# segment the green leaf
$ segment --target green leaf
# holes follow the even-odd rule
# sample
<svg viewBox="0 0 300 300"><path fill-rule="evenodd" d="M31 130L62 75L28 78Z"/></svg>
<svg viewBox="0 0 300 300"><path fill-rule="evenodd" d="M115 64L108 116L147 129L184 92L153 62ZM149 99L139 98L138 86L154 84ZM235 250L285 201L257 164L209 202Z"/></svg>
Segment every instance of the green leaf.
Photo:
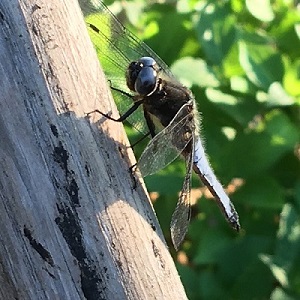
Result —
<svg viewBox="0 0 300 300"><path fill-rule="evenodd" d="M153 22L157 23L157 28L159 29L158 33L145 41L152 49L156 50L159 56L169 65L175 61L179 56L186 43L189 43L190 39L190 33L184 24L188 19L189 15L185 14L179 14L174 11L170 10L169 6L158 6L159 9L155 15L154 13L155 19L149 18L148 22ZM180 36L182 38L177 38ZM159 18L156 16L159 15Z"/></svg>
<svg viewBox="0 0 300 300"><path fill-rule="evenodd" d="M190 87L193 85L197 85L203 87L218 87L220 84L213 71L207 64L203 59L197 59L189 57L185 57L176 61L172 66L172 70L176 77L180 79L180 80L185 86Z"/></svg>
<svg viewBox="0 0 300 300"><path fill-rule="evenodd" d="M235 299L239 299L239 295L242 295L242 298L246 300L260 299L264 299L268 295L269 295L273 288L274 281L267 267L261 263L258 259L254 258L250 264L245 264L243 269L241 273L237 276L237 280L236 280L231 293Z"/></svg>
<svg viewBox="0 0 300 300"><path fill-rule="evenodd" d="M224 295L226 294L226 290L223 286L222 288L221 282L216 276L215 272L211 269L206 269L208 270L202 270L200 274L199 275L199 279L198 286L199 294L197 299L224 299Z"/></svg>
<svg viewBox="0 0 300 300"><path fill-rule="evenodd" d="M254 235L248 235L241 239L232 243L231 247L225 248L222 253L219 253L219 268L220 274L225 282L229 284L234 280L241 276L249 268L254 264L260 264L257 253L264 252L269 248L270 244L270 240L262 236ZM247 283L252 284L252 280ZM259 276L259 273L256 275Z"/></svg>
<svg viewBox="0 0 300 300"><path fill-rule="evenodd" d="M281 82L283 77L284 71L282 59L280 55L275 50L271 40L265 37L254 34L246 34L245 32L240 34L239 45L239 57L240 63L244 70L246 75L249 79L252 82L267 91L269 87L273 82L277 81Z"/></svg>
<svg viewBox="0 0 300 300"><path fill-rule="evenodd" d="M244 71L238 59L237 58L239 55L239 50L238 43L235 42L229 50L224 58L222 62L222 75L226 78L230 78L234 76L244 76Z"/></svg>
<svg viewBox="0 0 300 300"><path fill-rule="evenodd" d="M235 199L239 199L239 203L242 203L249 206L257 208L270 209L281 209L284 202L284 195L282 187L270 176L266 176L256 175L255 177L247 178L244 185L239 189L235 195Z"/></svg>
<svg viewBox="0 0 300 300"><path fill-rule="evenodd" d="M264 22L269 22L273 20L274 18L274 14L272 9L271 4L269 0L246 0L246 6L251 14L256 18Z"/></svg>
<svg viewBox="0 0 300 300"><path fill-rule="evenodd" d="M258 109L259 104L254 99L250 97L246 98L239 97L234 95L225 93L219 90L211 88L206 88L206 95L209 100L217 105L217 109L221 111L232 118L236 122L245 126L250 122ZM216 119L216 115L214 115L214 119ZM206 118L206 114L204 117Z"/></svg>
<svg viewBox="0 0 300 300"><path fill-rule="evenodd" d="M214 230L208 230L203 234L201 238L201 242L199 244L197 254L194 259L194 263L198 264L196 265L216 263L218 259L218 255L220 251L224 251L224 248L228 247L228 245L231 245L231 241L229 237L224 236L224 234L218 231Z"/></svg>
<svg viewBox="0 0 300 300"><path fill-rule="evenodd" d="M288 277L285 270L272 262L272 258L270 256L264 255L260 255L260 259L269 267L277 281L284 287L288 287Z"/></svg>
<svg viewBox="0 0 300 300"><path fill-rule="evenodd" d="M298 97L298 101L297 102L299 106L300 104L300 59L295 61L286 63L286 71L283 82L284 86L284 87L289 94L293 96Z"/></svg>
<svg viewBox="0 0 300 300"><path fill-rule="evenodd" d="M290 121L286 115L279 110L274 110L266 115L266 132L270 134L271 140L271 144L274 148L273 149L278 151L283 150L281 151L288 150L293 150L294 146L299 142L300 133L297 127Z"/></svg>
<svg viewBox="0 0 300 300"><path fill-rule="evenodd" d="M199 293L199 277L198 273L191 268L190 267L179 264L177 264L177 268L184 286L185 286L186 292L187 290L188 299L192 300L194 299L198 299Z"/></svg>
<svg viewBox="0 0 300 300"><path fill-rule="evenodd" d="M290 277L291 271L293 271L295 280L298 273L298 278L300 278L299 272L299 268L294 266L299 264L300 259L299 255L300 251L300 229L299 214L291 204L286 204L283 208L280 221L275 252L273 256L264 254L260 255L261 260L269 267L273 274L273 275L282 286L286 288L292 288ZM299 279L295 287L296 289L300 290L298 287Z"/></svg>
<svg viewBox="0 0 300 300"><path fill-rule="evenodd" d="M235 37L235 31L234 27L235 19L234 15L230 15L230 8L228 4L223 5L222 3L211 2L202 8L201 8L199 20L196 26L196 31L198 38L207 58L212 64L217 65L221 65L222 61L234 43Z"/></svg>
<svg viewBox="0 0 300 300"><path fill-rule="evenodd" d="M269 87L268 92L268 105L274 106L273 105L277 106L281 105L285 106L286 105L291 105L295 103L295 99L294 99L286 93L281 84L282 83L277 82L273 82Z"/></svg>
<svg viewBox="0 0 300 300"><path fill-rule="evenodd" d="M269 36L275 38L278 49L280 52L285 54L285 58L291 59L293 61L299 58L300 46L300 42L299 35L297 30L300 19L300 14L296 9L292 9L293 5L291 1L291 4L285 3L287 4L277 8L277 15L270 29ZM289 8L286 6L290 6Z"/></svg>
<svg viewBox="0 0 300 300"><path fill-rule="evenodd" d="M223 163L230 175L245 178L264 172L270 167L275 165L282 156L290 151L294 151L294 147L299 140L299 131L295 125L289 120L285 114L278 110L274 110L266 115L265 119L257 128L256 132L252 131L244 133L238 133L235 139L223 149L223 155L227 160Z"/></svg>
<svg viewBox="0 0 300 300"><path fill-rule="evenodd" d="M300 212L300 181L299 179L295 186L295 197L297 208Z"/></svg>
<svg viewBox="0 0 300 300"><path fill-rule="evenodd" d="M273 292L270 297L270 300L295 300L295 297L289 295L284 289L277 287Z"/></svg>
<svg viewBox="0 0 300 300"><path fill-rule="evenodd" d="M232 76L230 79L230 86L232 90L232 91L241 93L246 94L255 94L255 90L253 86L249 81L249 80L244 77L236 76Z"/></svg>
<svg viewBox="0 0 300 300"><path fill-rule="evenodd" d="M277 235L277 242L276 251L274 255L273 260L275 263L279 264L284 267L287 273L292 266L294 259L299 255L300 247L300 229L299 214L292 205L286 204L283 208L280 221L278 234Z"/></svg>

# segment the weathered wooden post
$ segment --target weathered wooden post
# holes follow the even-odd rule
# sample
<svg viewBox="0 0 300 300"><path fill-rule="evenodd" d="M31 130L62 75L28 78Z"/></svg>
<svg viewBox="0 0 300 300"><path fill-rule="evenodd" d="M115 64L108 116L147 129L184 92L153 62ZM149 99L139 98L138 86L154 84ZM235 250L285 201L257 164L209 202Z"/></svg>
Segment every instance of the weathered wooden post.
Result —
<svg viewBox="0 0 300 300"><path fill-rule="evenodd" d="M121 124L117 124L101 119L95 126L92 119L85 118L85 113L97 108L116 112L105 80L86 30L78 3L71 0L18 0L1 0L0 5L0 226L0 299L187 299L143 185L139 183L135 190L128 168L135 161Z"/></svg>

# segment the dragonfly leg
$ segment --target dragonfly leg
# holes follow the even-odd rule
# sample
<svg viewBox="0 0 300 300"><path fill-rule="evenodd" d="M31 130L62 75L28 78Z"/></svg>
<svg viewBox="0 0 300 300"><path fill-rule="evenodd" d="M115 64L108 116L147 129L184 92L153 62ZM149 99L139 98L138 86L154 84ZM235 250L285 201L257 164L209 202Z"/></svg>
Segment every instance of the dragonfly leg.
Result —
<svg viewBox="0 0 300 300"><path fill-rule="evenodd" d="M155 134L156 136L155 130L155 126L152 120L146 110L144 110L144 115L146 122L146 123L148 127L152 138L154 138Z"/></svg>
<svg viewBox="0 0 300 300"><path fill-rule="evenodd" d="M109 79L110 87L111 89L120 93L132 99L134 99L134 96L129 93L126 92L117 88L113 87L110 80Z"/></svg>
<svg viewBox="0 0 300 300"><path fill-rule="evenodd" d="M88 113L87 112L87 117L88 116L93 113L98 113L111 120L117 122L123 122L129 116L142 104L143 100L138 100L140 101L136 101L134 104L130 109L117 119L112 117L107 114L102 112L97 109L94 110Z"/></svg>

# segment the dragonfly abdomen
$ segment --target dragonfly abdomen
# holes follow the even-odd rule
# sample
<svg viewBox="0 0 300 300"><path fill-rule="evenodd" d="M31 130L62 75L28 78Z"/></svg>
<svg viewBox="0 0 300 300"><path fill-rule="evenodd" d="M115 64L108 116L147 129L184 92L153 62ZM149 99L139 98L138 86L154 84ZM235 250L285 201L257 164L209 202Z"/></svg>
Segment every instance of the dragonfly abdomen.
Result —
<svg viewBox="0 0 300 300"><path fill-rule="evenodd" d="M207 157L204 152L204 148L200 139L199 138L195 141L194 164L193 169L203 183L210 191L214 197L226 218L233 228L238 231L240 227L238 215L233 205L221 184L214 173L211 167Z"/></svg>

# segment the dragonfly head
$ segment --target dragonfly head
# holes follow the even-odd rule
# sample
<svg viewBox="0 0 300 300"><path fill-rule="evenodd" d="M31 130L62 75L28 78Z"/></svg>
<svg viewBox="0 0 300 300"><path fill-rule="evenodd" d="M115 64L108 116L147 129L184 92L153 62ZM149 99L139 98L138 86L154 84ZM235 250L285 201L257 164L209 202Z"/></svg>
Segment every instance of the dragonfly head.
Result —
<svg viewBox="0 0 300 300"><path fill-rule="evenodd" d="M131 62L127 69L126 74L126 82L129 89L141 95L146 96L150 95L157 89L158 75L160 69L156 62L153 58L149 57L142 57L137 61Z"/></svg>

